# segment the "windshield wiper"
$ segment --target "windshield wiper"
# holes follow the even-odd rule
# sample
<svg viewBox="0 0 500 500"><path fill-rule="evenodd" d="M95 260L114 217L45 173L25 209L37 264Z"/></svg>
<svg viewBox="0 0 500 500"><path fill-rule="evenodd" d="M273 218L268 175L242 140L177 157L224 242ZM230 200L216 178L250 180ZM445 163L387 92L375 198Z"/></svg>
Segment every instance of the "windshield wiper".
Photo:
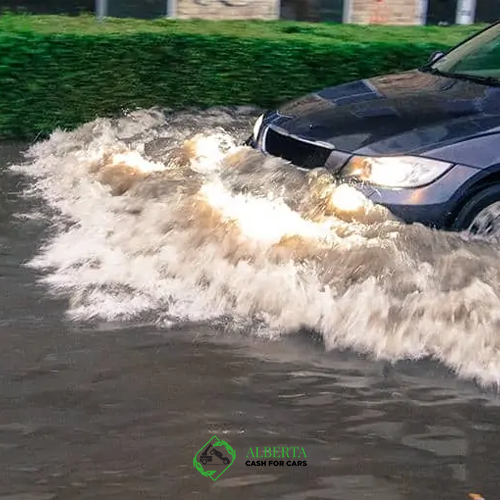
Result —
<svg viewBox="0 0 500 500"><path fill-rule="evenodd" d="M465 73L461 73L447 72L439 70L430 66L425 66L421 68L421 71L430 73L435 75L462 80L469 81L481 84L493 86L500 86L500 80L496 78L492 77L486 76L473 75Z"/></svg>

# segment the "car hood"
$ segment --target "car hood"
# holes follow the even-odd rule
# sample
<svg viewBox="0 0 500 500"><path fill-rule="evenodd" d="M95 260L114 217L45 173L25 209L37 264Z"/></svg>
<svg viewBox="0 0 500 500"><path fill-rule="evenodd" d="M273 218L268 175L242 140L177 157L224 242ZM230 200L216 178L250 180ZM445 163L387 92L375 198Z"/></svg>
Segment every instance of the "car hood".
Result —
<svg viewBox="0 0 500 500"><path fill-rule="evenodd" d="M467 81L448 78L420 71L410 71L405 73L357 81L325 89L282 106L273 124L287 133L309 140L320 141L333 145L338 150L368 155L397 154L432 154L440 149L475 136L500 131L500 89Z"/></svg>

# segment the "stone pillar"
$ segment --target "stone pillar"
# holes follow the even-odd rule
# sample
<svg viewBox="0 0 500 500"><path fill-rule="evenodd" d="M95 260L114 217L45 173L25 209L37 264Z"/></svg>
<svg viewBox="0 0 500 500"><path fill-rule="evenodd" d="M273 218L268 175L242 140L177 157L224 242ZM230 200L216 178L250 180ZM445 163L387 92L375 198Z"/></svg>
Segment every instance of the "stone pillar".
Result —
<svg viewBox="0 0 500 500"><path fill-rule="evenodd" d="M279 18L279 10L280 0L177 0L176 13L175 17L183 19L188 18L213 19L261 19L270 20Z"/></svg>

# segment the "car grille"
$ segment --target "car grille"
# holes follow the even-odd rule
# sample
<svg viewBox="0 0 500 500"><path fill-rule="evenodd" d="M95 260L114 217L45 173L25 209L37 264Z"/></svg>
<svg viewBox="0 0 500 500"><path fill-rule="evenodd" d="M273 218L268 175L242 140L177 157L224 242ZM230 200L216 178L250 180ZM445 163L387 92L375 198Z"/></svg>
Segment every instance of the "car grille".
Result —
<svg viewBox="0 0 500 500"><path fill-rule="evenodd" d="M265 134L263 147L268 154L282 158L292 163L297 166L310 169L322 167L332 152L333 148L329 148L302 141L298 139L282 134L270 127Z"/></svg>

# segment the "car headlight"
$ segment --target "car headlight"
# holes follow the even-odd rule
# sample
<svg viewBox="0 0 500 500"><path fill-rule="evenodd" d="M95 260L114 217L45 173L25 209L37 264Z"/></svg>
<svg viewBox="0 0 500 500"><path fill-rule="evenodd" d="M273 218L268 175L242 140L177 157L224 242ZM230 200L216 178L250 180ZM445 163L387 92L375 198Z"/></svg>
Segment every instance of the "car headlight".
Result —
<svg viewBox="0 0 500 500"><path fill-rule="evenodd" d="M442 175L452 167L452 163L420 157L405 156L393 157L363 157L355 156L347 163L341 174L345 177L367 182L376 185L398 188L413 188L425 185L433 181Z"/></svg>
<svg viewBox="0 0 500 500"><path fill-rule="evenodd" d="M256 121L254 125L253 132L253 138L256 139L257 139L261 127L263 122L264 115L262 114Z"/></svg>

